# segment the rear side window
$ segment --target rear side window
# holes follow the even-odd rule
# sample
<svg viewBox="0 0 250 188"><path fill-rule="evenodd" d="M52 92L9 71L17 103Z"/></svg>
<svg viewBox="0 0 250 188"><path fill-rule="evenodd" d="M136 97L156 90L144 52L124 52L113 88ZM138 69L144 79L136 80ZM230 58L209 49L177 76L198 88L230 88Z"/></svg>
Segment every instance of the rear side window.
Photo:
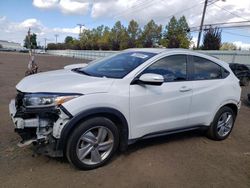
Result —
<svg viewBox="0 0 250 188"><path fill-rule="evenodd" d="M179 81L183 81L187 80L187 66L186 55L171 55L173 56L168 56L161 59L156 62L143 71L143 73L153 73L162 75L164 77L164 81L167 82Z"/></svg>
<svg viewBox="0 0 250 188"><path fill-rule="evenodd" d="M219 79L225 77L223 71L227 72L227 71L217 64L207 59L195 56L193 56L193 79L196 80L202 80L215 79Z"/></svg>

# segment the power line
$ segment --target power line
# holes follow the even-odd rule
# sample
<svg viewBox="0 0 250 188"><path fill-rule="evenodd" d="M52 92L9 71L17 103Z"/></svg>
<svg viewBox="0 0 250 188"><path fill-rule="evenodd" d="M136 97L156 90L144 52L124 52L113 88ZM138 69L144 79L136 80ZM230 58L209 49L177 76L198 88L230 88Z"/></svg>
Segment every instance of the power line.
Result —
<svg viewBox="0 0 250 188"><path fill-rule="evenodd" d="M126 12L128 12L127 15L129 15L135 12L136 11L140 12L141 11L146 9L144 8L147 8L153 4L155 0L150 0L146 1L145 3L145 1L132 7L131 8L120 13L116 15L112 15L115 17L113 18L117 18L121 16L126 15ZM188 8L180 10L181 11L175 12L174 14L167 16L169 17L163 18L164 20L169 18L173 16L182 12L184 12L193 8L197 6L198 6L204 2L204 0L198 3L199 4L194 4L194 5ZM88 22L87 24L99 22L97 21L91 21L93 22ZM165 1L161 1L160 3L161 3ZM137 9L140 8L139 10ZM157 17L156 18L157 20Z"/></svg>
<svg viewBox="0 0 250 188"><path fill-rule="evenodd" d="M248 35L244 35L231 32L225 31L221 31L228 34L244 37L249 38L250 38L250 36Z"/></svg>
<svg viewBox="0 0 250 188"><path fill-rule="evenodd" d="M126 14L127 11L129 15L130 14L134 11L135 11L139 8L143 7L143 6L148 4L148 2L151 6L151 3L155 0L148 0L146 1L145 1L135 5L128 9L119 13L120 14L114 15L113 14L114 18L115 18L119 17L125 14Z"/></svg>
<svg viewBox="0 0 250 188"><path fill-rule="evenodd" d="M229 13L230 13L230 14L243 19L247 21L249 21L249 19L243 17L228 10L215 4L212 5L223 10Z"/></svg>
<svg viewBox="0 0 250 188"><path fill-rule="evenodd" d="M148 1L148 3L144 4L146 3L142 4L145 6L139 6L135 8L137 9L129 10L131 9L127 10L130 12L126 14L119 14L121 15L117 14L119 15L114 17L117 18L121 16L128 15L126 16L133 14L133 13L142 11L154 4L154 1L156 0L150 0L152 1ZM159 3L163 3L161 2L163 1L159 2Z"/></svg>
<svg viewBox="0 0 250 188"><path fill-rule="evenodd" d="M237 28L250 27L250 25L238 25L236 26L217 26L218 28L223 29ZM200 31L197 29L192 29L191 32ZM210 25L205 25L208 26L204 29L202 30L206 30L207 27L210 27Z"/></svg>
<svg viewBox="0 0 250 188"><path fill-rule="evenodd" d="M222 22L210 24L204 24L205 27L216 26L226 25L223 27L227 28L226 27L228 28L235 27L244 27L244 26L248 27L250 25L245 25L244 23L248 23L250 24L250 21L241 21L237 22ZM198 26L194 26L189 28L192 29L190 30L200 27ZM231 25L231 26L228 24L242 24L240 25Z"/></svg>
<svg viewBox="0 0 250 188"><path fill-rule="evenodd" d="M164 18L163 18L159 20L164 20L162 19L166 20L174 16L179 14L180 13L181 13L194 8L205 2L206 1L202 1L197 4L193 4L195 5L189 7L176 12L175 13L168 16ZM156 17L156 19L158 18L160 17Z"/></svg>
<svg viewBox="0 0 250 188"><path fill-rule="evenodd" d="M212 2L207 5L208 6L209 6L219 1L220 1L220 0L216 0ZM223 1L224 1L226 0L221 0Z"/></svg>
<svg viewBox="0 0 250 188"><path fill-rule="evenodd" d="M201 39L203 25L206 12L207 6L213 5L217 2L220 1L220 0L216 0L212 2L209 2L209 0L205 0L204 5L202 16L200 27L198 37L197 44L197 48L199 48L200 39ZM223 1L225 2L225 0L222 0ZM209 3L211 4L208 4Z"/></svg>
<svg viewBox="0 0 250 188"><path fill-rule="evenodd" d="M139 4L135 5L129 9L122 12L116 15L114 13L113 17L116 18L120 17L121 16L126 15L126 12L128 12L127 16L128 15L129 15L135 12L136 11L140 11L150 6L152 5L150 4L153 4L155 0L147 0L145 4L145 1ZM100 21L95 20L95 21L88 22L85 24L91 24L99 22ZM141 8L138 10L136 9ZM146 5L148 6L143 6Z"/></svg>

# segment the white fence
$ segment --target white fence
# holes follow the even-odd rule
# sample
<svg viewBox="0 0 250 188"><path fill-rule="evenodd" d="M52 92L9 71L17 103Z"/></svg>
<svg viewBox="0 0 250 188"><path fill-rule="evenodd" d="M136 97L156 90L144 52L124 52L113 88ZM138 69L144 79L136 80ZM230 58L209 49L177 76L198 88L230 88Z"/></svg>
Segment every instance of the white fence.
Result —
<svg viewBox="0 0 250 188"><path fill-rule="evenodd" d="M48 50L47 53L53 55L64 56L76 58L92 60L103 57L111 55L115 53L117 53L117 51L105 51L87 50ZM226 62L230 63L235 62L235 63L250 64L250 51L201 51L201 50L197 52L199 52L204 53L208 55L214 56Z"/></svg>
<svg viewBox="0 0 250 188"><path fill-rule="evenodd" d="M84 59L93 60L98 58L105 57L111 55L115 53L117 53L117 51L105 51L87 50L48 50L47 53L51 55L55 55L62 56L70 57Z"/></svg>
<svg viewBox="0 0 250 188"><path fill-rule="evenodd" d="M237 63L246 64L250 65L250 51L214 51L210 50L212 51L197 51L199 52L216 57L226 62L231 63Z"/></svg>

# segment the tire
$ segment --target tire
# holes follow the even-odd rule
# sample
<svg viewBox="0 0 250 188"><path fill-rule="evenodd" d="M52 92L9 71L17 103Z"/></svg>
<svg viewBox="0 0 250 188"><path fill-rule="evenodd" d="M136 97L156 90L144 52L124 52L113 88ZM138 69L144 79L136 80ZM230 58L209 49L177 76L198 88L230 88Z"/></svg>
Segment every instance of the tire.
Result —
<svg viewBox="0 0 250 188"><path fill-rule="evenodd" d="M220 109L216 114L213 121L210 126L207 132L207 136L211 139L219 141L222 140L226 139L230 134L233 128L236 116L236 115L233 110L229 107L227 106L225 106L221 108Z"/></svg>
<svg viewBox="0 0 250 188"><path fill-rule="evenodd" d="M248 86L249 84L249 78L247 77L243 77L242 81L241 82L242 85L244 86Z"/></svg>
<svg viewBox="0 0 250 188"><path fill-rule="evenodd" d="M81 123L77 127L72 133L69 138L67 142L66 154L67 158L72 165L79 169L84 170L89 170L97 168L102 166L106 164L112 157L117 149L119 142L119 132L117 126L110 120L104 117L95 117L85 121Z"/></svg>

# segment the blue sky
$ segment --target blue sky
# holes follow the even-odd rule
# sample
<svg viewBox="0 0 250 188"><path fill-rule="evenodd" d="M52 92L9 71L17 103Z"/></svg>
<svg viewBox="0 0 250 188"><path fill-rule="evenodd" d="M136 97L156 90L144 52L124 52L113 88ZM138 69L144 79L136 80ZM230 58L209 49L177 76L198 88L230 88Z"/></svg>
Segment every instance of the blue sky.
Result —
<svg viewBox="0 0 250 188"><path fill-rule="evenodd" d="M202 0L150 0L11 0L5 1L0 1L0 40L7 40L22 43L24 37L29 27L33 32L37 33L38 41L43 45L44 38L48 38L49 42L54 42L55 38L54 34L59 34L58 41L63 41L66 36L70 35L77 38L79 30L76 24L79 23L85 24L86 29L95 27L102 24L112 27L116 20L121 20L125 26L129 20L134 19L138 21L141 27L151 19L154 19L157 23L166 25L173 14L177 17L185 15L190 26L199 26L203 4ZM205 23L210 24L214 23L250 20L250 0L241 0L240 4L232 0L227 0L226 2L218 1L208 7L205 19ZM223 42L232 42L245 49L250 48L250 26L238 29L223 29L222 36ZM197 32L192 33L194 43L197 39Z"/></svg>

